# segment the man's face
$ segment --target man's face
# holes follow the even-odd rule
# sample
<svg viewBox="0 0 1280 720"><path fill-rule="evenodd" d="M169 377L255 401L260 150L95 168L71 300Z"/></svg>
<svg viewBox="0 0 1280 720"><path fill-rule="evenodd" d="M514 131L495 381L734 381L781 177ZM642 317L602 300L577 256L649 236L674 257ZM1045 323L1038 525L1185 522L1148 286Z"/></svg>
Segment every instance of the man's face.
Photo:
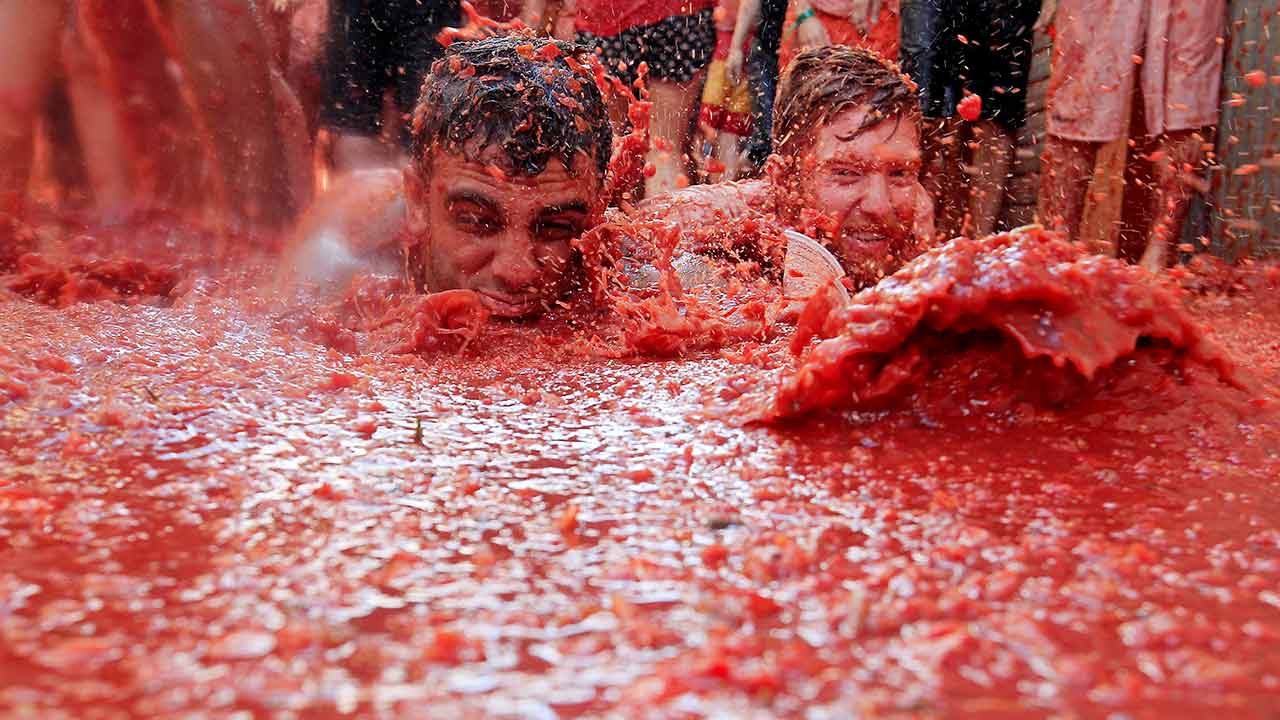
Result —
<svg viewBox="0 0 1280 720"><path fill-rule="evenodd" d="M559 159L552 159L542 173L533 177L512 176L498 169L507 164L501 150L492 145L472 160L451 153L437 153L432 162L429 177L420 179L412 169L406 171L406 195L412 231L422 239L427 290L469 289L478 293L493 315L513 318L539 314L560 298L568 288L574 254L571 243L595 222L603 180L594 162L580 153L571 174Z"/></svg>
<svg viewBox="0 0 1280 720"><path fill-rule="evenodd" d="M933 210L930 198L919 181L921 158L918 124L912 117L890 118L864 130L859 129L870 107L860 106L841 112L817 131L810 155L801 164L808 172L806 201L830 222L829 231L833 249L852 274L893 267L893 254L929 239L933 233Z"/></svg>

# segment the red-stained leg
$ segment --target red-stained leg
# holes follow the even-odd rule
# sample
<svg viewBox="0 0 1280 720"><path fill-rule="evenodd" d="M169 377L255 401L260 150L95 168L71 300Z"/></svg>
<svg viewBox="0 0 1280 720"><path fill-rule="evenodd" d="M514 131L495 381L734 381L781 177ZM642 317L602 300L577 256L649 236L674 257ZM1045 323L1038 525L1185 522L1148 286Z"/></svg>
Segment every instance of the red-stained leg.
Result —
<svg viewBox="0 0 1280 720"><path fill-rule="evenodd" d="M1152 200L1152 225L1140 264L1152 272L1161 272L1169 263L1170 246L1180 237L1192 190L1197 183L1196 173L1202 156L1203 135L1195 131L1179 131L1166 134L1158 142L1154 166L1155 191Z"/></svg>
<svg viewBox="0 0 1280 720"><path fill-rule="evenodd" d="M1046 139L1041 168L1041 183L1038 214L1040 222L1048 228L1061 230L1074 240L1079 231L1088 189L1091 179L1099 145L1095 143L1073 141L1049 135Z"/></svg>

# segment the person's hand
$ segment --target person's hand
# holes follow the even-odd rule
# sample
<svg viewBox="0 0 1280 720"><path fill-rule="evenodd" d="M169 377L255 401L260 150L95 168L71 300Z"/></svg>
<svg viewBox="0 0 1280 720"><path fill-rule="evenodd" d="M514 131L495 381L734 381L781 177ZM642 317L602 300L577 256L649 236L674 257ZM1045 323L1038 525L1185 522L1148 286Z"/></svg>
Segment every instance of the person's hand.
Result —
<svg viewBox="0 0 1280 720"><path fill-rule="evenodd" d="M547 23L546 10L546 0L526 0L522 9L518 16L521 22L538 33L542 33L545 29Z"/></svg>
<svg viewBox="0 0 1280 720"><path fill-rule="evenodd" d="M475 41L499 35L503 35L518 31L525 24L518 19L513 21L500 22L481 15L469 0L462 0L461 7L464 13L465 24L460 27L445 27L437 34L436 39L443 47L447 47L455 41Z"/></svg>
<svg viewBox="0 0 1280 720"><path fill-rule="evenodd" d="M905 250L911 256L902 258L904 261L925 250L937 244L935 221L935 211L932 198L922 185L917 185L916 199L913 206L912 236L916 246Z"/></svg>
<svg viewBox="0 0 1280 720"><path fill-rule="evenodd" d="M745 60L743 50L739 47L735 47L729 51L728 55L725 60L725 68L726 78L730 84L735 85L739 84L742 80Z"/></svg>
<svg viewBox="0 0 1280 720"><path fill-rule="evenodd" d="M830 39L825 26L819 19L811 14L797 27L797 40L801 48L807 48L830 45Z"/></svg>
<svg viewBox="0 0 1280 720"><path fill-rule="evenodd" d="M1036 32L1045 32L1052 25L1056 12L1057 0L1043 0L1042 6L1040 14L1033 27Z"/></svg>
<svg viewBox="0 0 1280 720"><path fill-rule="evenodd" d="M560 40L571 41L575 40L576 30L575 25L577 14L577 0L563 0L560 6L557 17L553 23L552 32L553 37Z"/></svg>
<svg viewBox="0 0 1280 720"><path fill-rule="evenodd" d="M863 35L867 34L879 18L882 7L882 0L853 0L852 7L849 18Z"/></svg>

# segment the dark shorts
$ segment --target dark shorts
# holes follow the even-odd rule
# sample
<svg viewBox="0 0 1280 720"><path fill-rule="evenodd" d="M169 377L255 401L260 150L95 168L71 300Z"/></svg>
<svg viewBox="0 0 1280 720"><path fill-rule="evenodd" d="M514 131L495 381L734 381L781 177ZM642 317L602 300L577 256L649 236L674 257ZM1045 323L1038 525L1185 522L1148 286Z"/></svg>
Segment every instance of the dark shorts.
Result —
<svg viewBox="0 0 1280 720"><path fill-rule="evenodd" d="M395 103L402 115L409 115L416 104L422 81L432 63L444 53L435 37L444 27L460 25L461 13L459 0L331 0L320 118L321 124L337 131L365 135L375 135L382 131L383 94L389 89L393 91ZM407 121L396 134L408 145Z"/></svg>
<svg viewBox="0 0 1280 720"><path fill-rule="evenodd" d="M922 110L927 117L952 117L965 90L982 97L982 118L994 120L1011 129L1022 127L1026 118L1026 92L1032 57L1034 34L1033 27L1041 6L1040 0L901 0L901 68L919 85Z"/></svg>
<svg viewBox="0 0 1280 720"><path fill-rule="evenodd" d="M680 84L688 82L710 63L717 39L712 10L706 10L696 14L669 17L657 23L627 29L617 35L603 36L579 32L577 42L596 48L609 71L625 83L629 84L635 81L640 63L647 63L650 77L657 80Z"/></svg>

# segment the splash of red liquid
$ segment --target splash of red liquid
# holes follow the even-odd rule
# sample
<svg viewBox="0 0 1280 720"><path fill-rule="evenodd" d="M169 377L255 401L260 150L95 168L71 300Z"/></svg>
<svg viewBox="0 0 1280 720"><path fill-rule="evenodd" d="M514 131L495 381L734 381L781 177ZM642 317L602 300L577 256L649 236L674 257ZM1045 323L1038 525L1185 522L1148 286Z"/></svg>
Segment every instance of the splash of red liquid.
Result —
<svg viewBox="0 0 1280 720"><path fill-rule="evenodd" d="M277 326L298 332L309 339L350 354L366 351L400 354L462 353L481 334L491 316L478 294L469 290L451 290L423 295L414 293L403 279L384 276L361 276L356 278L341 301L314 309L309 308L281 319ZM361 344L361 335L368 339Z"/></svg>
<svg viewBox="0 0 1280 720"><path fill-rule="evenodd" d="M41 303L61 308L80 302L93 302L105 300L133 303L168 299L178 283L178 274L174 269L154 266L140 260L122 258L65 264L56 263L37 253L28 253L18 259L17 272L4 281L7 289Z"/></svg>
<svg viewBox="0 0 1280 720"><path fill-rule="evenodd" d="M866 406L893 397L915 382L970 333L995 333L1010 351L1029 360L1044 358L1060 373L1074 374L1086 380L1134 351L1141 339L1162 341L1196 361L1216 369L1223 380L1239 385L1232 364L1184 310L1180 298L1140 269L1109 258L1091 256L1058 234L1032 228L970 241L962 238L922 255L894 275L856 296L850 305L836 309L823 294L814 298L804 312L791 348L804 353L797 368L784 376L773 398L748 410L754 419L776 420L823 408ZM814 335L824 340L808 348Z"/></svg>

